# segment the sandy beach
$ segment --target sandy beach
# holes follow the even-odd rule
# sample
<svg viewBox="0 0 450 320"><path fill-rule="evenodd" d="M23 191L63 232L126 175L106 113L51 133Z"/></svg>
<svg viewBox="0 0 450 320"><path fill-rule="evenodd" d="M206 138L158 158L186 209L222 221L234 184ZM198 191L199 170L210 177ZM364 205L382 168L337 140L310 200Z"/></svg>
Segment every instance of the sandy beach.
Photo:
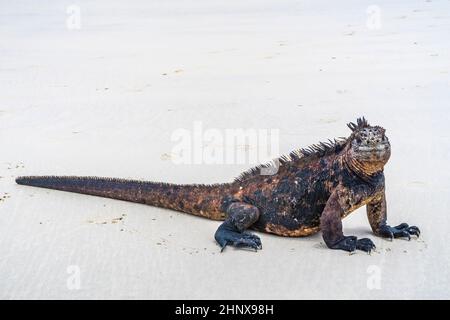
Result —
<svg viewBox="0 0 450 320"><path fill-rule="evenodd" d="M132 5L122 1L27 1L15 3L0 1L0 299L406 299L450 299L450 293L449 122L450 80L450 1L327 1L180 1L134 1ZM306 238L286 238L260 233L264 248L257 253L229 248L222 254L213 237L220 222L133 203L16 185L13 179L21 175L71 175L131 178L178 183L214 183L231 181L253 163L175 163L173 133L181 129L192 130L196 123L219 132L229 129L279 130L279 154L322 141L351 134L346 124L360 116L386 128L392 147L392 156L385 169L389 224L405 222L421 227L421 239L389 241L373 236L363 207L344 219L344 234L372 238L378 249L370 255L360 251L354 254L326 249L320 233ZM244 150L258 149L258 145L245 144Z"/></svg>

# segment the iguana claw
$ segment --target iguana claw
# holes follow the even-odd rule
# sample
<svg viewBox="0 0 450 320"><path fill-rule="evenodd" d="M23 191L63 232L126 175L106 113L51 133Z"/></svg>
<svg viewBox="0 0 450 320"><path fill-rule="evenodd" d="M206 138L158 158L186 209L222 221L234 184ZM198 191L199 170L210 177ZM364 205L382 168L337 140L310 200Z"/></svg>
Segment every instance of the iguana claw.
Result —
<svg viewBox="0 0 450 320"><path fill-rule="evenodd" d="M365 252L369 253L376 248L375 244L370 239L366 238L358 239L354 236L346 236L338 242L329 248L333 249L337 249L344 250L350 252L357 250L365 251Z"/></svg>
<svg viewBox="0 0 450 320"><path fill-rule="evenodd" d="M216 239L221 247L221 252L223 252L226 246L230 245L241 248L251 248L255 250L262 249L262 244L260 238L256 235L247 232L243 233L236 232L232 231L223 231L216 235Z"/></svg>
<svg viewBox="0 0 450 320"><path fill-rule="evenodd" d="M388 238L392 241L395 238L407 238L409 242L411 239L411 235L415 235L417 237L421 236L420 235L420 230L418 227L414 226L410 226L405 223L403 223L395 227L393 227L386 225L382 226L379 231L379 235L383 237Z"/></svg>

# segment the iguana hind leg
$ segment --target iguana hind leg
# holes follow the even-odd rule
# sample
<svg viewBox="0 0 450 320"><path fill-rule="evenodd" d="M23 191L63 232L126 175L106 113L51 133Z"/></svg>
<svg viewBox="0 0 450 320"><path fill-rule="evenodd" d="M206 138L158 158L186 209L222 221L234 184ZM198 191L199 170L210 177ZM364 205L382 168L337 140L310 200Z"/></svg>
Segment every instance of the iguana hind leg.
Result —
<svg viewBox="0 0 450 320"><path fill-rule="evenodd" d="M215 238L223 251L228 244L237 247L243 247L252 248L256 250L263 248L259 237L246 231L248 228L258 220L260 214L258 208L249 204L239 202L235 202L230 204L226 211L229 217L220 225L215 234Z"/></svg>

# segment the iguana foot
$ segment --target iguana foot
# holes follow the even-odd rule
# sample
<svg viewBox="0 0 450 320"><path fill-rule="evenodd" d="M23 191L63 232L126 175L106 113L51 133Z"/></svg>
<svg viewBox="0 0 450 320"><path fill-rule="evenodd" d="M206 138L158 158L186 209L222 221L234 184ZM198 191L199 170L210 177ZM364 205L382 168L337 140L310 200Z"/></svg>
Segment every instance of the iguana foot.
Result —
<svg viewBox="0 0 450 320"><path fill-rule="evenodd" d="M221 247L221 251L223 251L227 245L243 248L252 248L256 251L262 248L261 241L259 237L246 231L250 226L258 220L259 216L259 210L255 207L246 203L234 202L228 206L227 211L229 217L220 225L215 234L215 239Z"/></svg>
<svg viewBox="0 0 450 320"><path fill-rule="evenodd" d="M406 238L409 240L411 239L411 235L414 235L418 237L420 236L420 230L418 227L414 226L410 226L405 223L403 223L395 227L392 227L388 225L384 225L380 227L379 231L379 235L382 237L388 238L391 240L394 238Z"/></svg>
<svg viewBox="0 0 450 320"><path fill-rule="evenodd" d="M219 228L215 234L215 238L221 248L222 253L227 245L229 245L241 248L251 248L255 250L262 249L262 244L260 238L256 235L250 233L246 231L242 232L231 230L230 226L227 228Z"/></svg>
<svg viewBox="0 0 450 320"><path fill-rule="evenodd" d="M358 240L356 236L345 236L344 238L333 245L329 248L333 249L346 250L344 251L352 252L356 250L361 250L366 252L369 253L376 248L374 244L370 239L366 238L359 239Z"/></svg>

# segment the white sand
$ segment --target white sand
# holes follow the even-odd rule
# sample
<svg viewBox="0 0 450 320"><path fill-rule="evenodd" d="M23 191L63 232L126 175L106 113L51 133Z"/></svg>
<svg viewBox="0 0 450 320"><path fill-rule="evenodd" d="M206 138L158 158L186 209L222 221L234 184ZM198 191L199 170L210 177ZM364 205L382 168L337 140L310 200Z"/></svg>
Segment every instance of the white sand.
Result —
<svg viewBox="0 0 450 320"><path fill-rule="evenodd" d="M449 1L375 1L381 11L381 29L367 28L367 9L372 1L257 1L141 1L130 8L120 1L77 1L81 12L81 30L66 29L66 9L73 1L0 3L0 197L9 192L10 197L0 201L0 298L153 298L190 298L194 299L253 298L295 299L302 298L450 298L449 141L450 55L448 37L450 33ZM166 158L175 144L169 138L176 128L191 128L196 119L208 128L280 128L280 153L328 138L349 135L345 124L360 115L387 128L394 152L386 170L389 221L393 224L408 222L422 228L422 240L389 242L372 236L363 208L344 220L345 233L374 239L378 251L369 256L361 252L353 255L326 249L319 234L302 240L260 234L265 249L257 253L229 249L221 255L212 237L219 223L142 205L15 185L14 176L46 174L130 177L181 183L229 181L247 165L176 165ZM123 217L117 224L111 221Z"/></svg>

